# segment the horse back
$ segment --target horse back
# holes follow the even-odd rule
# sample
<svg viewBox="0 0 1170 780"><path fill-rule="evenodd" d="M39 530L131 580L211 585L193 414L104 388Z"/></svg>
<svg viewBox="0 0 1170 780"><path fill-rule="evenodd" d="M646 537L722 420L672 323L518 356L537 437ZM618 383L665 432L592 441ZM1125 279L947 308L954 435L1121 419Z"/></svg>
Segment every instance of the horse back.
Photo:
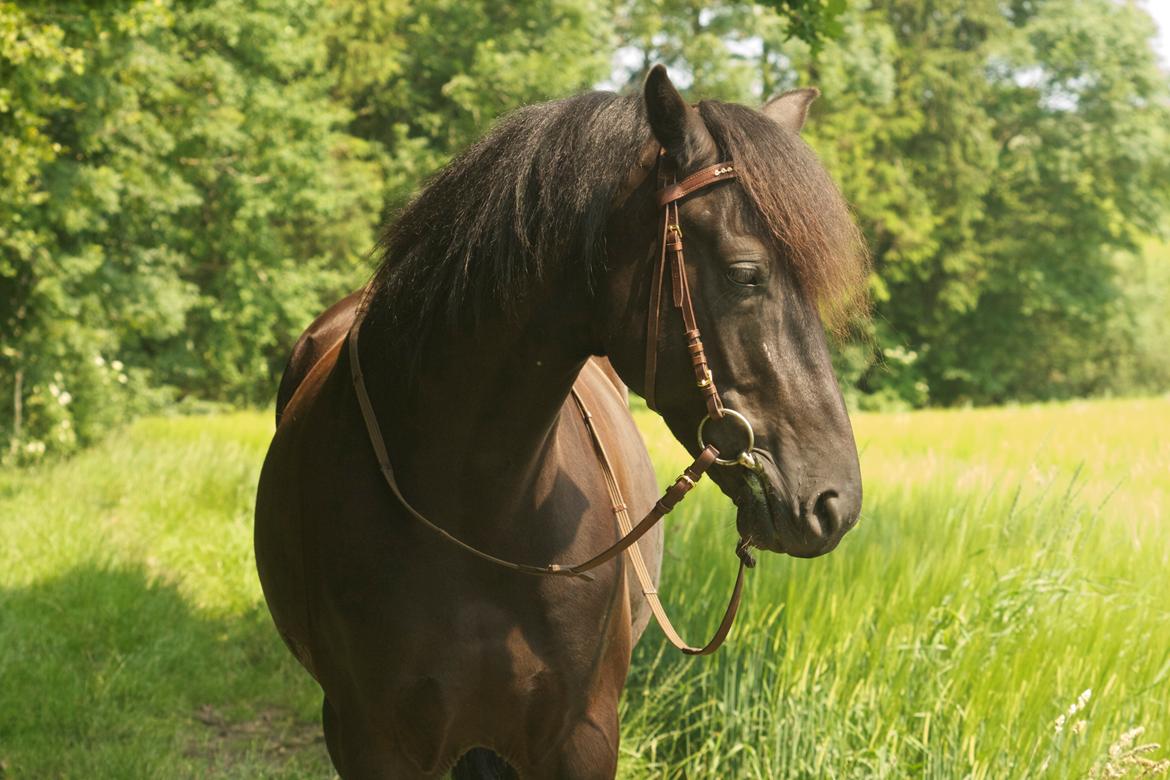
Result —
<svg viewBox="0 0 1170 780"><path fill-rule="evenodd" d="M302 333L294 345L280 382L275 407L276 423L279 427L284 410L309 372L331 348L339 343L355 321L364 290L359 289L339 300L319 315ZM609 361L605 358L595 357L590 362L598 368L621 398L624 405L628 403L628 390Z"/></svg>

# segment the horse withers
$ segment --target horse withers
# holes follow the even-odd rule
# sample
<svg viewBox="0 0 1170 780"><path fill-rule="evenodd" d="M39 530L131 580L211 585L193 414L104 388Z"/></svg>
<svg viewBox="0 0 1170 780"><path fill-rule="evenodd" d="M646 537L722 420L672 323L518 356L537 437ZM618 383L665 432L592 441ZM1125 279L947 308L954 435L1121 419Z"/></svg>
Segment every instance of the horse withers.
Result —
<svg viewBox="0 0 1170 780"><path fill-rule="evenodd" d="M335 305L302 336L281 385L277 429L261 475L256 512L256 556L264 593L280 635L324 691L323 721L330 757L344 778L459 777L613 777L620 734L616 710L634 645L647 619L646 603L620 554L582 576L540 577L498 566L434 533L419 517L483 555L539 566L583 560L617 542L614 489L637 518L656 504L657 491L650 463L626 405L623 383L648 398L684 447L703 458L695 430L707 416L710 448L741 453L708 473L738 507L737 530L744 545L806 557L830 552L859 516L862 486L852 431L830 363L819 311L857 299L867 273L859 235L835 186L798 134L816 90L788 92L758 110L709 100L690 107L660 67L651 71L641 96L592 93L516 111L439 173L382 236L382 263L367 289ZM654 580L661 562L661 525L636 543ZM732 442L743 433L720 412L724 404L754 428L754 447ZM372 447L371 417L396 477L388 478ZM663 197L663 181L686 183L698 171L703 187ZM608 469L598 468L598 445L608 451Z"/></svg>

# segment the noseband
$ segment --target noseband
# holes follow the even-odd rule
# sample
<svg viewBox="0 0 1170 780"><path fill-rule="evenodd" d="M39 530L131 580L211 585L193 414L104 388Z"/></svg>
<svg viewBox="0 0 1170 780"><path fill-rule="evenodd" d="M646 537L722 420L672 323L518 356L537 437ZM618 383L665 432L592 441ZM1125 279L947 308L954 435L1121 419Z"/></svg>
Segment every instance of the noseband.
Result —
<svg viewBox="0 0 1170 780"><path fill-rule="evenodd" d="M682 640L666 614L636 542L667 515L713 465L740 465L758 471L760 465L752 452L754 437L751 425L744 415L724 407L707 361L696 320L686 272L678 204L687 195L737 177L733 163L717 163L676 182L673 162L663 153L659 155L657 202L663 210L661 245L652 283L647 325L644 399L653 410L654 404L662 288L669 258L673 306L680 311L698 388L708 411L698 428L699 455L672 484L639 523L633 525L608 456L586 404L575 388L570 391L592 440L604 477L621 534L620 540L588 560L574 565L559 564L535 565L500 559L461 540L427 519L410 504L399 487L361 369L358 342L361 319L356 319L347 336L351 379L365 427L386 485L409 515L438 536L470 554L504 568L533 575L591 578L588 572L627 550L640 585L654 616L672 644L688 655L707 655L721 646L731 627L740 602L745 568L756 564L742 538L735 548L740 563L733 591L722 620L710 642L701 647L692 647ZM718 449L704 440L705 425L711 420L734 419L745 431L745 446L735 458L722 458Z"/></svg>

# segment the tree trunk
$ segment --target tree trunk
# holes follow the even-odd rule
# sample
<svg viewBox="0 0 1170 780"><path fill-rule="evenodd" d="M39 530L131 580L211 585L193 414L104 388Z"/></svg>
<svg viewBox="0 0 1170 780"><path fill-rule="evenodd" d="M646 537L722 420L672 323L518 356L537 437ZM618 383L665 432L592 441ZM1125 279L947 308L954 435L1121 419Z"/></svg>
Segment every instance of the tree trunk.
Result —
<svg viewBox="0 0 1170 780"><path fill-rule="evenodd" d="M14 375L13 412L13 439L18 440L21 435L23 406L22 400L23 390L23 369L17 368Z"/></svg>

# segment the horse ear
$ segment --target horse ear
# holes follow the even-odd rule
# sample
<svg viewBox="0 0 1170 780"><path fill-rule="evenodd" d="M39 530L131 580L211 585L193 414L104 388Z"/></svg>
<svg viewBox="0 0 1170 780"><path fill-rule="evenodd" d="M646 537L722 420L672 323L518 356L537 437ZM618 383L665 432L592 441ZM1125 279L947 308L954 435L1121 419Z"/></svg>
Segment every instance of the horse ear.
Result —
<svg viewBox="0 0 1170 780"><path fill-rule="evenodd" d="M783 127L795 133L799 133L805 123L810 105L820 94L819 88L811 87L806 87L785 92L769 101L760 109L764 114Z"/></svg>
<svg viewBox="0 0 1170 780"><path fill-rule="evenodd" d="M664 66L660 64L651 69L646 79L643 90L648 120L655 138L683 170L717 162L716 145L696 109L687 104L670 79Z"/></svg>

